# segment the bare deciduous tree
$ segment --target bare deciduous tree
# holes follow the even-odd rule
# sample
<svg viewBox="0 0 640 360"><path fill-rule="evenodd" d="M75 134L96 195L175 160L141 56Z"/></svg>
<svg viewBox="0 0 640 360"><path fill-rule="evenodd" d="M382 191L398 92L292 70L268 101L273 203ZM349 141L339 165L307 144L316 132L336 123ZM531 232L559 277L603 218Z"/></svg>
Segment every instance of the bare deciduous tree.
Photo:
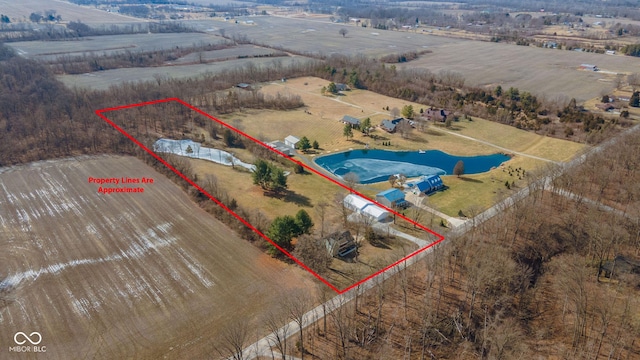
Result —
<svg viewBox="0 0 640 360"><path fill-rule="evenodd" d="M311 302L309 293L302 289L300 289L293 292L290 296L286 298L283 304L290 318L298 325L299 333L299 338L298 349L300 352L300 358L303 359L306 351L304 347L304 341L303 330L307 323L304 315L311 308Z"/></svg>
<svg viewBox="0 0 640 360"><path fill-rule="evenodd" d="M248 323L245 321L236 321L238 322L229 323L223 331L221 337L223 341L221 348L217 348L217 350L221 356L230 357L235 360L244 360L243 351L249 336Z"/></svg>

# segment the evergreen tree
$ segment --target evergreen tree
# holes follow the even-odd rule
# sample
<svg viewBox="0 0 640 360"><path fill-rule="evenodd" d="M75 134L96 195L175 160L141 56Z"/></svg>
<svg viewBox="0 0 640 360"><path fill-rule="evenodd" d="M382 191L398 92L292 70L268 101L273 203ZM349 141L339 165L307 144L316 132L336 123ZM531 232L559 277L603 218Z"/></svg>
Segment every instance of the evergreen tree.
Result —
<svg viewBox="0 0 640 360"><path fill-rule="evenodd" d="M314 225L312 220L310 216L304 209L300 209L295 216L295 220L298 227L298 233L294 236L298 236L302 234L309 234L311 229Z"/></svg>
<svg viewBox="0 0 640 360"><path fill-rule="evenodd" d="M633 94L630 98L629 102L629 106L634 107L640 107L640 92L637 91L633 93Z"/></svg>
<svg viewBox="0 0 640 360"><path fill-rule="evenodd" d="M306 153L311 147L311 144L309 140L306 136L303 136L300 140L300 141L297 145L299 149Z"/></svg>
<svg viewBox="0 0 640 360"><path fill-rule="evenodd" d="M409 119L413 119L414 115L414 110L412 105L405 105L402 109L402 113L403 117Z"/></svg>
<svg viewBox="0 0 640 360"><path fill-rule="evenodd" d="M364 119L360 125L360 127L361 131L367 135L369 134L371 126L371 121L368 117Z"/></svg>
<svg viewBox="0 0 640 360"><path fill-rule="evenodd" d="M345 124L343 131L343 134L347 139L348 140L353 137L353 133L352 128L350 124Z"/></svg>

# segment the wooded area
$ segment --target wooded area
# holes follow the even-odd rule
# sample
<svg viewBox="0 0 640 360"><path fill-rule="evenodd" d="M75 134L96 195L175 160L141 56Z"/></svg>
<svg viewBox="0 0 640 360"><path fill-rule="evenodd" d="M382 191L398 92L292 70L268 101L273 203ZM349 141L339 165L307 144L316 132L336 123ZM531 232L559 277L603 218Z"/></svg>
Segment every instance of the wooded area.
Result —
<svg viewBox="0 0 640 360"><path fill-rule="evenodd" d="M640 320L639 316L640 264L637 260L640 255L640 189L637 185L640 160L632 155L640 152L640 139L633 133L602 152L589 157L586 163L561 176L549 190L534 186L536 177L531 177L531 195L504 212L461 237L449 239L417 264L403 269L388 281L379 283L372 289L311 325L305 332L305 358L364 359L501 359L547 357L570 359L634 359L640 357ZM600 206L594 201L604 201L616 210ZM279 346L291 349L295 336L287 347L286 341ZM296 356L301 356L300 351L289 350Z"/></svg>

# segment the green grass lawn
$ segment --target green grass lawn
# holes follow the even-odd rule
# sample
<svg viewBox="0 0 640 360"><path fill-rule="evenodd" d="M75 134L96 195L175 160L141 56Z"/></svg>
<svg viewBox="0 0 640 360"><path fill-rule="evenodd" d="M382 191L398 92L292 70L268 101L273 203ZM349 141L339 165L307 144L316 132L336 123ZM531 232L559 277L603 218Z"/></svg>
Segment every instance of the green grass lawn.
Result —
<svg viewBox="0 0 640 360"><path fill-rule="evenodd" d="M455 176L443 176L443 181L447 188L428 197L426 201L428 205L450 216L457 216L461 209L466 216L470 210L485 210L503 198L516 192L527 184L526 176L519 180L518 173L512 169L521 168L530 173L535 169L543 165L543 161L522 157L515 157L498 168L485 173L470 175L464 175L459 178ZM507 180L510 184L514 181L515 185L509 189L504 185ZM508 175L510 170L512 175Z"/></svg>

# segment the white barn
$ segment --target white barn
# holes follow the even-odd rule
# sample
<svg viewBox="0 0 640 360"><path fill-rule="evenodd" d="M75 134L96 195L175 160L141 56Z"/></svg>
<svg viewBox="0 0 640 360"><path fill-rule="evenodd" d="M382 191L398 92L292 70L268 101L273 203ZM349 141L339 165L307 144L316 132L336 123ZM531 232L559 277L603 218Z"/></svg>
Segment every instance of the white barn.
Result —
<svg viewBox="0 0 640 360"><path fill-rule="evenodd" d="M349 194L344 198L343 202L345 207L355 212L357 212L367 216L377 221L382 221L391 215L388 211L378 206L371 201L354 194Z"/></svg>

